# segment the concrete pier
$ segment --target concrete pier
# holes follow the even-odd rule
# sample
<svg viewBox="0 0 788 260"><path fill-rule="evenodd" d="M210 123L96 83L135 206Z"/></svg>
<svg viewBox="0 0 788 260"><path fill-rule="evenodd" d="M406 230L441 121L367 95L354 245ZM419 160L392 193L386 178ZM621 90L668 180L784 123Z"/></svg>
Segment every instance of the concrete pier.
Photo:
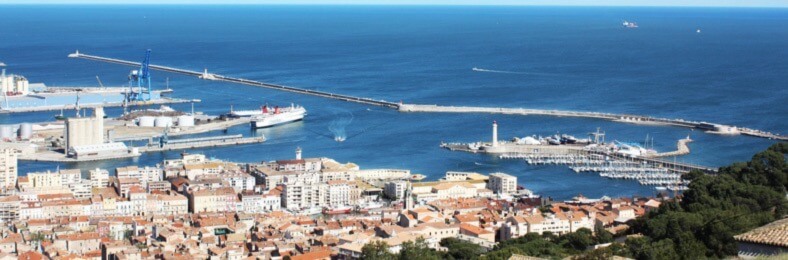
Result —
<svg viewBox="0 0 788 260"><path fill-rule="evenodd" d="M358 97L334 93L293 87L239 78L235 78L216 74L208 73L207 69L201 72L151 64L148 68L156 70L193 76L207 80L222 81L260 87L309 95L351 102L387 107L396 109L398 107L397 103L361 97ZM135 62L84 54L77 52L68 55L69 58L78 58L118 64L138 67L142 65L138 62Z"/></svg>
<svg viewBox="0 0 788 260"><path fill-rule="evenodd" d="M212 131L225 130L234 126L245 124L249 124L252 119L248 117L246 118L239 118L223 120L215 120L211 122L188 127L177 127L178 131L173 131L171 130L167 132L167 136L178 136L204 133ZM143 127L133 126L117 125L110 128L113 132L113 137L112 141L122 141L145 140L154 137L161 137L166 129L161 127Z"/></svg>
<svg viewBox="0 0 788 260"><path fill-rule="evenodd" d="M450 106L428 105L404 104L399 104L398 110L401 112L422 112L445 113L484 113L514 115L535 115L565 117L574 117L602 119L626 123L656 125L675 126L693 128L704 130L709 126L715 126L723 128L736 128L727 125L707 123L708 122L690 121L681 119L659 118L646 116L608 113L576 111L515 108L482 107L462 106ZM747 128L737 128L737 133L720 133L712 131L708 131L709 133L722 134L740 134L784 141L788 140L788 136L784 136L758 130Z"/></svg>
<svg viewBox="0 0 788 260"><path fill-rule="evenodd" d="M91 156L75 158L67 156L61 152L53 151L47 151L37 152L32 154L19 156L19 160L24 161L62 162L82 162L121 159L137 157L144 153L191 149L196 148L202 148L259 143L266 141L265 137L243 137L239 134L234 136L224 136L182 139L175 140L163 146L155 145L156 144L140 147L130 147L130 151L137 149L139 153L130 153L120 154Z"/></svg>
<svg viewBox="0 0 788 260"><path fill-rule="evenodd" d="M197 148L213 147L248 144L261 143L265 141L265 137L248 137L232 136L227 138L215 139L209 139L199 138L179 140L177 143L170 143L164 146L153 146L139 147L139 152L155 152L190 149Z"/></svg>
<svg viewBox="0 0 788 260"><path fill-rule="evenodd" d="M677 143L677 150L669 152L659 153L651 157L667 157L685 155L690 153L690 150L687 144L693 141L693 140L688 137L686 138L680 139Z"/></svg>

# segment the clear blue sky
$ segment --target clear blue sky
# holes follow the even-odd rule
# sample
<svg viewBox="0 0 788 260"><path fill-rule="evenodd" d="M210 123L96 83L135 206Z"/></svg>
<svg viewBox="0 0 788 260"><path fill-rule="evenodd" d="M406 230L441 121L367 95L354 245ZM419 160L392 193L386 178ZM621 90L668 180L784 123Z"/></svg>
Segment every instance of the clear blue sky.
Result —
<svg viewBox="0 0 788 260"><path fill-rule="evenodd" d="M332 4L336 5L357 4L402 5L555 5L578 6L714 6L737 7L788 7L788 0L0 0L0 4Z"/></svg>

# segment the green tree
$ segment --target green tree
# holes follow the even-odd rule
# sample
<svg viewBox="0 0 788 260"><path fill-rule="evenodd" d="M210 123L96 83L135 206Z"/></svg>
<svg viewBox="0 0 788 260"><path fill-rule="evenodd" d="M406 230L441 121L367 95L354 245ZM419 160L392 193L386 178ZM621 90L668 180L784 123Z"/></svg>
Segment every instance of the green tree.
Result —
<svg viewBox="0 0 788 260"><path fill-rule="evenodd" d="M411 260L415 259L436 260L442 259L442 255L438 252L434 250L429 248L427 244L423 238L419 238L414 241L409 241L402 243L398 258L401 260Z"/></svg>
<svg viewBox="0 0 788 260"><path fill-rule="evenodd" d="M785 156L788 146L783 142L753 156L751 161L744 163L736 163L720 169L718 175L709 175L693 172L683 178L693 180L680 202L665 202L659 209L632 223L632 231L643 234L654 240L652 244L636 254L637 258L651 259L675 252L678 257L684 259L695 259L708 257L723 258L736 255L737 247L733 236L773 221L788 213L788 201L785 197L788 166L785 160ZM669 241L673 246L668 246Z"/></svg>
<svg viewBox="0 0 788 260"><path fill-rule="evenodd" d="M391 260L395 259L395 255L389 251L389 246L386 242L378 240L367 244L362 247L362 251L361 258L369 260Z"/></svg>
<svg viewBox="0 0 788 260"><path fill-rule="evenodd" d="M586 228L581 228L576 231L562 236L560 239L563 243L565 248L569 249L573 249L579 251L583 251L588 247L594 244L595 240L593 236L592 231Z"/></svg>
<svg viewBox="0 0 788 260"><path fill-rule="evenodd" d="M479 245L454 238L446 238L441 241L440 245L448 249L447 254L450 257L454 259L477 259L485 250Z"/></svg>
<svg viewBox="0 0 788 260"><path fill-rule="evenodd" d="M606 260L610 259L614 256L622 256L629 257L630 255L626 248L624 244L618 243L613 243L609 246L589 251L582 254L576 255L571 258L574 260Z"/></svg>
<svg viewBox="0 0 788 260"><path fill-rule="evenodd" d="M613 234L603 228L595 228L595 239L597 244L603 244L613 242L614 239Z"/></svg>
<svg viewBox="0 0 788 260"><path fill-rule="evenodd" d="M676 251L674 243L669 239L664 239L646 246L640 256L638 256L638 259L665 260L679 259L679 256Z"/></svg>

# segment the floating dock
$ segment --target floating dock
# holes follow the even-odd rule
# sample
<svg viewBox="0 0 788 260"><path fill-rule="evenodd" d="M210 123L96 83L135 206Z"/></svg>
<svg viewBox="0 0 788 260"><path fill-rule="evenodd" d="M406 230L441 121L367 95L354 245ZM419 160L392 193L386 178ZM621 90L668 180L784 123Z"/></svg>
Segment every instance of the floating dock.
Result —
<svg viewBox="0 0 788 260"><path fill-rule="evenodd" d="M464 106L449 106L406 104L346 95L274 84L240 78L236 78L210 73L206 70L201 72L151 64L149 67L156 70L193 76L207 80L222 81L266 88L357 103L380 106L395 109L401 112L435 112L458 113L484 113L522 115L537 115L567 117L576 117L601 119L627 123L676 126L701 129L712 133L732 135L740 134L784 141L788 140L788 136L781 135L755 129L745 128L738 128L727 125L677 119L659 118L647 116L593 112L515 108L476 107ZM69 58L76 58L138 67L142 65L138 62L129 61L85 54L77 52L68 55ZM724 129L733 131L720 131Z"/></svg>

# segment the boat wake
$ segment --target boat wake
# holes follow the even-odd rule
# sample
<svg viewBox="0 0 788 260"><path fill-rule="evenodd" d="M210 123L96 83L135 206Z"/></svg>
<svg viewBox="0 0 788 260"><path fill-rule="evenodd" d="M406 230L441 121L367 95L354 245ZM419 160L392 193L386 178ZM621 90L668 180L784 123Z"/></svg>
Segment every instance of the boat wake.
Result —
<svg viewBox="0 0 788 260"><path fill-rule="evenodd" d="M494 70L479 68L475 67L471 69L474 71L481 72L494 73L513 74L527 74L529 73L513 71L498 70Z"/></svg>
<svg viewBox="0 0 788 260"><path fill-rule="evenodd" d="M554 73L550 73L530 72L518 71L496 70L486 69L474 67L472 70L478 72L494 73L505 74L513 74L524 75L541 76L552 77L559 76L563 76L565 75Z"/></svg>
<svg viewBox="0 0 788 260"><path fill-rule="evenodd" d="M346 127L353 121L354 117L352 113L348 111L343 111L336 114L338 116L333 120L331 121L328 127L329 131L334 135L333 139L338 142L344 142L347 138Z"/></svg>

